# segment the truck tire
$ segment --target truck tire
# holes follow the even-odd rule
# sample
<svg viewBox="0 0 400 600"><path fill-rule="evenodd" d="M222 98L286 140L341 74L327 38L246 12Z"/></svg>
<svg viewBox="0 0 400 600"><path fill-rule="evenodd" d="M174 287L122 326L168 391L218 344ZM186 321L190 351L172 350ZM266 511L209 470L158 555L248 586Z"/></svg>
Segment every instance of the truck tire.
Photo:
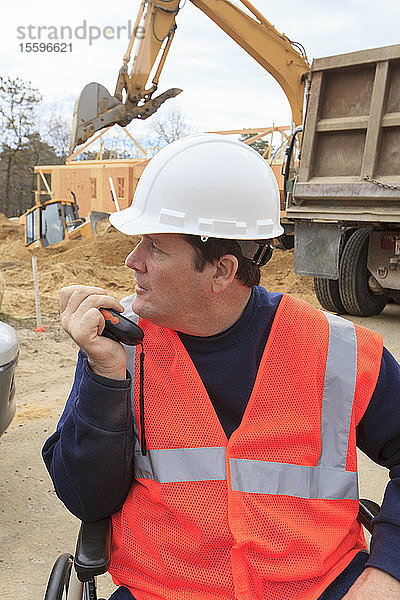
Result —
<svg viewBox="0 0 400 600"><path fill-rule="evenodd" d="M340 297L346 312L351 315L360 316L372 316L380 313L388 302L388 298L382 295L373 294L369 287L368 282L370 274L367 268L368 245L369 231L365 229L358 229L351 235L346 244L343 251L340 264L339 287Z"/></svg>
<svg viewBox="0 0 400 600"><path fill-rule="evenodd" d="M346 312L340 297L338 280L326 279L328 278L314 277L314 290L317 298L322 307L327 310L338 314L342 314Z"/></svg>

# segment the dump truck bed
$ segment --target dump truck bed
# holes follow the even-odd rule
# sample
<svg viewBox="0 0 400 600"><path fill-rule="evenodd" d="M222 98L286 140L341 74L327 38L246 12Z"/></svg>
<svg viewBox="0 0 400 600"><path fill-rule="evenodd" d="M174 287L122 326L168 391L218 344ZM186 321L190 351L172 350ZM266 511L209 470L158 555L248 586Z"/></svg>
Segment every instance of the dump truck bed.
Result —
<svg viewBox="0 0 400 600"><path fill-rule="evenodd" d="M313 60L311 74L311 86L304 131L299 171L292 195L288 198L287 216L292 219L305 219L330 221L385 222L400 222L400 45L386 47Z"/></svg>

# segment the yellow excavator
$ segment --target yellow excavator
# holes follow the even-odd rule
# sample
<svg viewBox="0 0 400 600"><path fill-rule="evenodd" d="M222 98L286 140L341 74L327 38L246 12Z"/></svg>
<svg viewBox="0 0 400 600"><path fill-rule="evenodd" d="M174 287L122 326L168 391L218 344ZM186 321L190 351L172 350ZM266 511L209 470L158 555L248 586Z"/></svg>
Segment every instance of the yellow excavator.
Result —
<svg viewBox="0 0 400 600"><path fill-rule="evenodd" d="M159 79L176 31L176 17L180 9L179 0L142 0L133 31L117 80L113 97L103 85L93 82L85 86L75 105L70 150L83 143L97 131L115 124L125 126L135 119L147 119L168 99L174 97L183 90L174 87L153 98L158 88ZM275 78L282 88L287 97L291 107L294 125L301 125L303 118L303 109L307 77L310 67L303 47L275 29L269 21L247 0L239 0L242 9L227 0L190 0L194 5L201 10ZM129 65L135 42L136 52L130 74ZM155 68L151 83L148 78Z"/></svg>

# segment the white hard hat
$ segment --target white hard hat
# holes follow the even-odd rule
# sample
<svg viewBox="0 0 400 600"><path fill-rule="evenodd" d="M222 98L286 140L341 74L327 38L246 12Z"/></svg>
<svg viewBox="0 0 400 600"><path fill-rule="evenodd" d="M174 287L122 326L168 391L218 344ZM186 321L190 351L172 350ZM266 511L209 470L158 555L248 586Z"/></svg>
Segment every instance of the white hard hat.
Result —
<svg viewBox="0 0 400 600"><path fill-rule="evenodd" d="M263 157L246 144L218 134L200 134L185 137L166 146L153 157L141 175L131 206L110 216L110 222L124 234L179 233L211 237L244 240L271 239L282 234L283 230L279 222L280 200L277 182L272 170Z"/></svg>

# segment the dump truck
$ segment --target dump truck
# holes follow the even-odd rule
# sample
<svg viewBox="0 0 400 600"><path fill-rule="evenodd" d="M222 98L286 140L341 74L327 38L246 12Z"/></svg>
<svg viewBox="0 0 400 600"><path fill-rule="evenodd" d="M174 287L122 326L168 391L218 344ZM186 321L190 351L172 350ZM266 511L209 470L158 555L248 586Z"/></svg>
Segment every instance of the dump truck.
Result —
<svg viewBox="0 0 400 600"><path fill-rule="evenodd" d="M312 62L308 103L304 125L296 130L289 146L285 174L286 202L286 216L294 225L294 267L297 274L314 278L314 286L318 300L325 309L339 313L363 316L378 314L389 301L400 302L400 45L391 46L316 59ZM300 155L295 152L294 139L302 135Z"/></svg>

